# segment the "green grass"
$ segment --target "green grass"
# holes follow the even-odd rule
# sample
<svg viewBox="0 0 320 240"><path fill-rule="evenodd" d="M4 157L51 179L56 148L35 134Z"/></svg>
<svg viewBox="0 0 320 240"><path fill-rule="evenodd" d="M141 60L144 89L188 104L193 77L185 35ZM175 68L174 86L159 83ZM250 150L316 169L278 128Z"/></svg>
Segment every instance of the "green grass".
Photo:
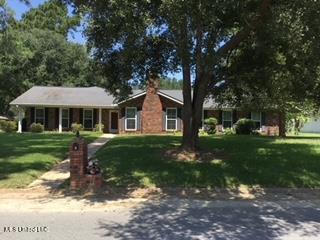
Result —
<svg viewBox="0 0 320 240"><path fill-rule="evenodd" d="M12 134L0 133L0 188L18 188L25 187L42 174L53 167L58 162L66 158L69 146L75 134L67 133L60 134L56 133L50 133L34 134L30 133L18 134ZM91 132L85 132L81 135L86 138L89 143L93 141L101 134Z"/></svg>
<svg viewBox="0 0 320 240"><path fill-rule="evenodd" d="M226 159L216 159L208 163L190 162L179 162L164 158L162 154L165 150L179 145L182 136L121 136L114 139L97 153L104 171L104 177L111 186L133 186L182 187L236 187L242 184L250 186L257 185L264 187L295 187L320 188L320 135L312 135L291 136L284 140L277 138L254 136L202 136L200 142L201 148L205 150L220 149L226 154Z"/></svg>

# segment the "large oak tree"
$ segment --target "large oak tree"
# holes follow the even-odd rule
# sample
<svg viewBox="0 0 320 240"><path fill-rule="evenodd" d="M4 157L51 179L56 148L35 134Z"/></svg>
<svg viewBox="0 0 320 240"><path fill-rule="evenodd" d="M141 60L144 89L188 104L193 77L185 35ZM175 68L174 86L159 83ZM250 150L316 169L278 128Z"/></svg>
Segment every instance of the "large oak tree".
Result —
<svg viewBox="0 0 320 240"><path fill-rule="evenodd" d="M93 55L106 77L106 88L120 94L125 95L130 91L130 82L135 81L143 82L148 79L150 73L161 75L181 69L183 76L183 95L184 99L183 114L183 138L182 147L187 150L194 151L198 146L198 130L201 123L202 106L205 99L220 83L226 81L225 67L230 56L237 50L244 50L249 41L254 40L260 30L266 28L269 23L276 25L283 23L275 20L282 12L277 9L293 8L297 11L307 14L307 10L319 4L317 0L311 1L299 1L247 0L243 1L227 0L135 0L92 0L88 1L76 0L68 0L80 11L84 11L88 22L86 32ZM289 13L286 25L290 24L295 11ZM287 36L283 34L284 41L290 40Z"/></svg>

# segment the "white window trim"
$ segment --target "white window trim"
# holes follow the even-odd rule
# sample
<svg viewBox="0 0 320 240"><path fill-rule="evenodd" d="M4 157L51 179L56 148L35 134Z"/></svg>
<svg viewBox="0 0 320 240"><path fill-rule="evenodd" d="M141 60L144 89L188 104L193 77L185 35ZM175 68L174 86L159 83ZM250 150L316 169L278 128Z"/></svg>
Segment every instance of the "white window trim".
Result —
<svg viewBox="0 0 320 240"><path fill-rule="evenodd" d="M262 127L262 112L259 112L259 113L260 118L259 121L258 120L254 120L252 117L253 112L250 112L251 117L250 115L251 120L255 122L260 122L260 130Z"/></svg>
<svg viewBox="0 0 320 240"><path fill-rule="evenodd" d="M37 110L41 110L39 109L43 110L43 125L45 125L45 108L43 107L37 107L35 108L34 117L34 123L37 123L36 119L37 121Z"/></svg>
<svg viewBox="0 0 320 240"><path fill-rule="evenodd" d="M137 129L137 107L126 107L125 110L125 131L136 131ZM135 120L135 128L133 129L128 129L127 126L127 121L128 119ZM127 118L127 110L129 109L135 109L135 117L133 118Z"/></svg>
<svg viewBox="0 0 320 240"><path fill-rule="evenodd" d="M85 128L85 124L84 123L86 118L85 117L85 111L91 111L92 112L91 123L91 129L94 129L93 128L93 113L94 115L93 109L83 109L83 128L86 129L90 129L90 128ZM87 119L89 119L88 117Z"/></svg>
<svg viewBox="0 0 320 240"><path fill-rule="evenodd" d="M166 108L166 131L176 131L177 129L177 108ZM168 116L167 112L168 110L169 109L175 109L176 113L175 115L175 119L171 119L171 118L168 119L167 115ZM171 120L175 120L175 129L168 129L167 126L167 120Z"/></svg>
<svg viewBox="0 0 320 240"><path fill-rule="evenodd" d="M67 127L63 127L62 125L62 128L67 129L65 128L69 128L70 124L70 109L68 108L62 108L61 113L62 114L61 119L62 120L61 124L64 122L62 121L67 119L68 121ZM63 111L65 110L69 111L68 112L67 118L63 118Z"/></svg>
<svg viewBox="0 0 320 240"><path fill-rule="evenodd" d="M224 127L224 121L228 121L227 122L231 121L231 129L233 126L233 110L222 110L222 126L224 129L223 125ZM231 120L224 120L224 116L223 112L231 112Z"/></svg>

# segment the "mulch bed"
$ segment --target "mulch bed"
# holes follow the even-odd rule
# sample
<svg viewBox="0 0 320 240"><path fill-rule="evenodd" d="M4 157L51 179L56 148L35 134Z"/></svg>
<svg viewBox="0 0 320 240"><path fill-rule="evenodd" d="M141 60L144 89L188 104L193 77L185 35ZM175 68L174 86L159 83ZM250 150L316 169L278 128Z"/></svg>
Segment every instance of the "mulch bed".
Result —
<svg viewBox="0 0 320 240"><path fill-rule="evenodd" d="M211 151L204 151L190 152L183 150L179 148L173 148L175 149L170 149L165 151L164 153L164 157L171 160L182 161L191 161L206 162L210 162L216 159L225 160L229 159L228 158L227 154L225 153L223 149L215 149Z"/></svg>

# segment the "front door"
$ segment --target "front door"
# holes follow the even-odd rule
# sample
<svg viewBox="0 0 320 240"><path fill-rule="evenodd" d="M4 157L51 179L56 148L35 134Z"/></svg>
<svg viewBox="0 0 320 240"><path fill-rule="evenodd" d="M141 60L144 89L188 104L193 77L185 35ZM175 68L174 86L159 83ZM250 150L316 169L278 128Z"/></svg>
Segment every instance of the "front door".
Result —
<svg viewBox="0 0 320 240"><path fill-rule="evenodd" d="M117 132L118 130L118 112L116 111L111 111L110 114L110 132Z"/></svg>

